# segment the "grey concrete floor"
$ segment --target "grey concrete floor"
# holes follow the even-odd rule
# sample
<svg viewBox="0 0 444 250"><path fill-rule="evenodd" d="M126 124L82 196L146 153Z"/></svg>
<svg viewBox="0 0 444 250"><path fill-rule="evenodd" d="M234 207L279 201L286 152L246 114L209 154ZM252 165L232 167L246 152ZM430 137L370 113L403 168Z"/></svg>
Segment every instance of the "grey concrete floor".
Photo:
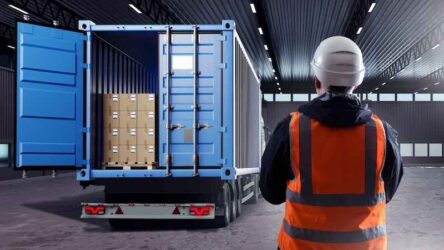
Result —
<svg viewBox="0 0 444 250"><path fill-rule="evenodd" d="M66 174L53 179L49 177L39 177L26 180L17 180L0 182L0 249L7 249L202 249L276 249L275 239L282 217L283 206L273 206L261 199L257 205L244 205L242 216L225 228L219 229L203 228L198 224L188 222L182 223L159 222L142 230L122 231L111 231L106 221L100 220L79 220L81 201L98 201L103 199L102 188L90 187L85 190L81 189L72 174ZM400 189L395 198L388 206L388 219L389 249L444 249L444 168L407 168Z"/></svg>

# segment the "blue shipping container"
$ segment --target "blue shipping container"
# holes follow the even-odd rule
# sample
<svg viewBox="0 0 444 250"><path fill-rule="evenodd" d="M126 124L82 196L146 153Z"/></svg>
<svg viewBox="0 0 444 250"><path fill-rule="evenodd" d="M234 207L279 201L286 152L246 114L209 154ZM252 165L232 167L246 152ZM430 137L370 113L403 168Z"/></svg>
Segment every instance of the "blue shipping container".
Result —
<svg viewBox="0 0 444 250"><path fill-rule="evenodd" d="M17 104L16 167L24 169L57 169L76 168L78 181L87 182L102 178L139 178L190 177L194 176L219 178L223 180L232 180L241 175L258 173L260 162L260 143L261 96L259 82L235 29L234 21L224 21L219 25L97 25L89 21L80 21L78 32L18 22L17 69ZM157 154L158 168L151 170L110 170L101 168L103 130L101 104L103 93L142 93L154 92L158 95Z"/></svg>

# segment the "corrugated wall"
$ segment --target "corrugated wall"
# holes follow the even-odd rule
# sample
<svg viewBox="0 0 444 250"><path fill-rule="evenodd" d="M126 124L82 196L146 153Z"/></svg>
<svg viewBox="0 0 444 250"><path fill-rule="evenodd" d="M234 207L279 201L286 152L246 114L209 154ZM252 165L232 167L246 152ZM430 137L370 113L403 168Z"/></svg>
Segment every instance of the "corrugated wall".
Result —
<svg viewBox="0 0 444 250"><path fill-rule="evenodd" d="M439 102L374 102L369 104L370 109L376 113L380 118L388 122L391 126L399 132L398 143L444 143L444 118L444 104ZM263 115L265 124L273 130L279 122L287 115L292 112L297 111L298 107L304 103L298 102L284 102L280 103L274 102L273 103L263 102ZM403 157L404 163L419 164L440 164L444 163L444 157Z"/></svg>
<svg viewBox="0 0 444 250"><path fill-rule="evenodd" d="M0 143L4 144L8 143L12 143L14 139L14 121L15 99L15 78L14 76L15 72L11 69L0 67Z"/></svg>

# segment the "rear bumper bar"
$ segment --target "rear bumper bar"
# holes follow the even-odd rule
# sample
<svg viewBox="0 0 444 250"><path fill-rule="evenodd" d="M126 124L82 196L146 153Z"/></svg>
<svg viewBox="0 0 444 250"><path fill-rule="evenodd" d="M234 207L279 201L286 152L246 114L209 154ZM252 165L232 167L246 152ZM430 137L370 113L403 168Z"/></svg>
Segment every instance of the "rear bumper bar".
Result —
<svg viewBox="0 0 444 250"><path fill-rule="evenodd" d="M160 203L153 204L153 203L146 204L138 203L81 203L82 211L81 218L92 218L115 219L214 219L216 214L216 208L215 204L211 203L164 204Z"/></svg>

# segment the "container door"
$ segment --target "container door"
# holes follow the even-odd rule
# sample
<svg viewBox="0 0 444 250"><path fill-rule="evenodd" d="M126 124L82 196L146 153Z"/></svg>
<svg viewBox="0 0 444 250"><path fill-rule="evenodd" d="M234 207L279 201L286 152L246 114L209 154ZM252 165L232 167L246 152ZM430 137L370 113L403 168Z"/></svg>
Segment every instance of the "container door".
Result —
<svg viewBox="0 0 444 250"><path fill-rule="evenodd" d="M83 34L75 32L25 23L17 23L17 85L16 136L16 164L17 168L61 169L82 166L83 150L82 129L83 123Z"/></svg>
<svg viewBox="0 0 444 250"><path fill-rule="evenodd" d="M199 158L199 168L221 166L221 145L222 139L221 127L222 105L221 101L222 83L222 38L222 34L199 34L197 65L199 74L197 80L197 103L199 107L197 118L198 124L203 127L198 131L197 150ZM170 54L170 65L172 74L169 81L170 89L170 123L175 129L170 130L170 145L171 167L188 167L193 166L193 91L194 87L193 74L193 34L176 34L172 33L171 37ZM160 35L159 42L160 64L159 113L159 132L160 136L159 143L159 162L161 166L165 166L166 138L166 102L167 78L165 74L167 70L167 44L165 35Z"/></svg>

